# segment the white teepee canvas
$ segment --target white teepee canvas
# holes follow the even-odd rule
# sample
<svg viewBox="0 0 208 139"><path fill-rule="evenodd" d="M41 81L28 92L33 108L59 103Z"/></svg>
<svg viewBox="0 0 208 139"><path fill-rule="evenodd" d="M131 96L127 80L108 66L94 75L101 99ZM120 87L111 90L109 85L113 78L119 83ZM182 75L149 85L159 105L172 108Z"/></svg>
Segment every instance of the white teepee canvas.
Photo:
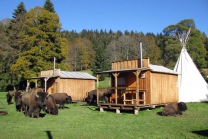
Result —
<svg viewBox="0 0 208 139"><path fill-rule="evenodd" d="M179 94L179 101L188 102L199 102L208 101L208 86L206 82L195 65L192 59L188 53L185 47L183 47L181 51L180 55L176 64L174 70L175 71L179 73L179 80L178 84Z"/></svg>

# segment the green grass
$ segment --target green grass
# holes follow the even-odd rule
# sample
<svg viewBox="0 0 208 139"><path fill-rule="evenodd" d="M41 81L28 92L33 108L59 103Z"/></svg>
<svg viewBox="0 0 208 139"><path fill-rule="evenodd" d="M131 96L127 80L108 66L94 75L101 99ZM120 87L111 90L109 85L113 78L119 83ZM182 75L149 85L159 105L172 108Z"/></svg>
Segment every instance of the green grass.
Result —
<svg viewBox="0 0 208 139"><path fill-rule="evenodd" d="M111 82L110 84L111 78L109 77L105 77L105 80L103 81L99 81L99 88L106 88L111 86Z"/></svg>
<svg viewBox="0 0 208 139"><path fill-rule="evenodd" d="M112 111L99 112L96 106L89 106L84 103L67 104L68 109L59 110L59 116L50 115L46 114L45 116L38 119L36 118L25 117L22 112L16 112L15 108L15 104L7 105L5 96L7 93L0 93L0 111L5 110L8 112L8 115L0 115L0 137L3 139L46 139L51 137L54 139L125 139L129 138L136 139L142 138L147 139L181 139L185 138L189 139L208 138L208 103L187 103L188 110L181 116L177 117L164 117L157 114L161 112L163 108L157 108L150 110L141 110L138 115L133 115L132 112L127 112L121 111L121 114L116 114L114 110Z"/></svg>
<svg viewBox="0 0 208 139"><path fill-rule="evenodd" d="M103 81L99 81L99 88L106 88L111 86L110 82L111 78L109 77L105 77L105 80ZM94 73L90 70L83 70L80 72L86 72L92 75ZM95 89L97 89L97 84L95 81Z"/></svg>

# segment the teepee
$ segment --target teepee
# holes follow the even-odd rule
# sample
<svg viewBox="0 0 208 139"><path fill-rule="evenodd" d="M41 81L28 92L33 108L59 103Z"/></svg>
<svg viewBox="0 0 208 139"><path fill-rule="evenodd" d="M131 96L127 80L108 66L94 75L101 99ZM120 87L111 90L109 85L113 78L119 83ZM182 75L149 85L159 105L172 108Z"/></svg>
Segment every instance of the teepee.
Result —
<svg viewBox="0 0 208 139"><path fill-rule="evenodd" d="M181 43L183 47L181 51L180 55L176 64L174 70L175 71L179 73L179 79L178 83L179 95L179 101L188 102L199 102L208 101L208 86L204 79L195 65L192 59L188 53L186 49L186 44L188 40L189 32L190 34L190 28L186 35L177 36L177 38Z"/></svg>

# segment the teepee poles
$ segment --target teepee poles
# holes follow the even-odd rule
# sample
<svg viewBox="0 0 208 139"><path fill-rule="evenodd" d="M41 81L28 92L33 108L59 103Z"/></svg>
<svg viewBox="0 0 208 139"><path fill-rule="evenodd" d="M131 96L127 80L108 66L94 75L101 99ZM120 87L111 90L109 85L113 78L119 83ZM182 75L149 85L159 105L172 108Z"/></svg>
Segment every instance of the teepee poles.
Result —
<svg viewBox="0 0 208 139"><path fill-rule="evenodd" d="M180 41L180 42L184 49L185 47L186 49L186 45L188 41L191 28L189 28L188 32L184 33L183 31L183 33L179 33L175 34L176 39Z"/></svg>

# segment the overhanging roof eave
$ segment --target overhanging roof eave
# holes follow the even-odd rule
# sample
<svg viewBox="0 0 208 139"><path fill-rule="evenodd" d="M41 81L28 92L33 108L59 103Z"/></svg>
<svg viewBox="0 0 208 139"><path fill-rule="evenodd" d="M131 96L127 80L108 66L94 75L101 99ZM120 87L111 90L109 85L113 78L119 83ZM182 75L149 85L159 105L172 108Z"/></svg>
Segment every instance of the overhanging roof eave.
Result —
<svg viewBox="0 0 208 139"><path fill-rule="evenodd" d="M99 72L96 73L98 74L111 73L122 72L126 72L133 71L142 70L140 71L145 70L151 69L149 68L135 68L133 69L127 69L115 70L111 70Z"/></svg>
<svg viewBox="0 0 208 139"><path fill-rule="evenodd" d="M60 77L56 75L57 76L44 76L32 77L26 79L36 79L47 78L51 78Z"/></svg>

